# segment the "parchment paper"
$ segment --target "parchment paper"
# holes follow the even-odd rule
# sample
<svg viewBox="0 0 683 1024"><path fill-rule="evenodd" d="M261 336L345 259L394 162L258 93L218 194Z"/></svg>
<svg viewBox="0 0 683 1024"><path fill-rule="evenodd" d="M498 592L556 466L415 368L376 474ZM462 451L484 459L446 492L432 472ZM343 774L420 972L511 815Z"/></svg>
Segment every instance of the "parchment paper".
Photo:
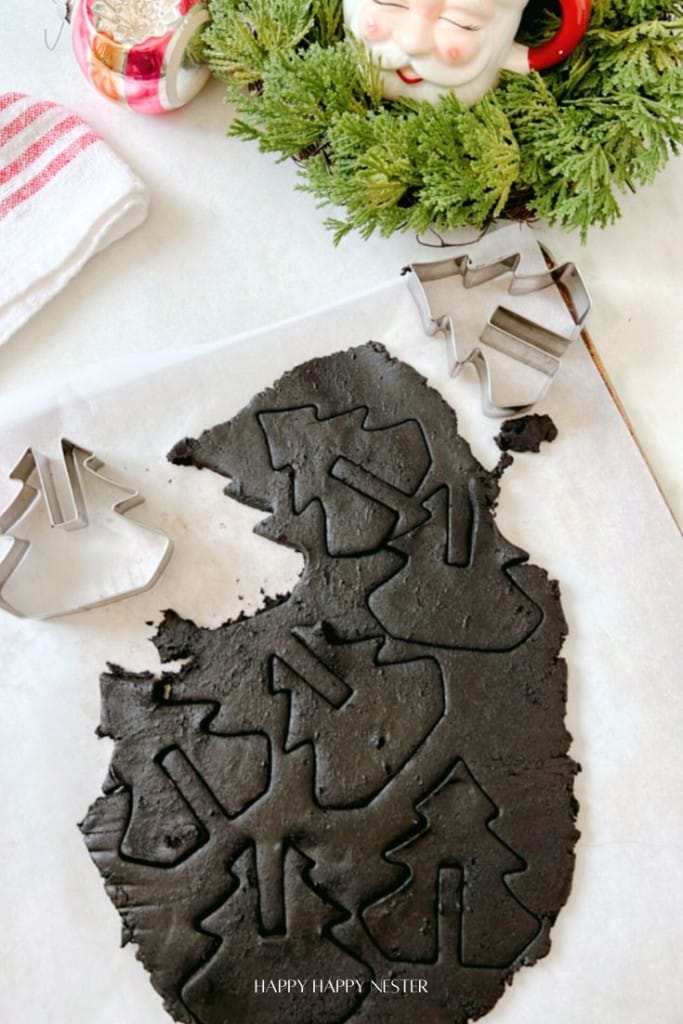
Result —
<svg viewBox="0 0 683 1024"><path fill-rule="evenodd" d="M448 378L443 340L426 338L405 283L400 278L340 306L254 334L187 351L122 360L44 389L13 393L0 411L0 508L17 492L7 474L29 443L55 456L63 435L97 452L110 474L143 492L147 502L129 516L169 532L175 543L174 558L154 589L129 600L44 624L0 614L0 775L3 799L0 862L5 922L0 939L0 1020L5 1024L166 1024L169 1019L131 947L119 948L120 922L75 825L98 794L112 749L93 734L99 719L99 674L109 659L134 670L158 669L150 625L169 606L207 627L259 606L265 592L280 593L297 579L301 557L250 533L260 515L222 496L223 480L206 471L169 466L164 455L176 441L230 417L256 392L305 359L376 339L427 376L458 411L460 430L482 462L492 468L500 454L492 440L499 424L482 416L475 372ZM683 981L679 953L683 927L683 867L680 646L683 576L680 537L666 506L580 340L572 344L541 411L551 413L560 436L538 454L519 454L503 478L498 520L504 534L559 580L570 633L563 652L569 664L569 727L574 737L572 754L584 767L577 781L581 830L573 892L553 931L552 953L532 969L523 969L487 1020L494 1024L679 1024L683 1016Z"/></svg>

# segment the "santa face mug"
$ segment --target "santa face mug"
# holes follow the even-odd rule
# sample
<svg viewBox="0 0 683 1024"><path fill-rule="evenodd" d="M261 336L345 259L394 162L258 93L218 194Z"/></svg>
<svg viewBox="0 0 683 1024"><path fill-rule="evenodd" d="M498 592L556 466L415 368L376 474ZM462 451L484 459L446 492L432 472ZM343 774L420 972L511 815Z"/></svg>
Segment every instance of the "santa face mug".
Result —
<svg viewBox="0 0 683 1024"><path fill-rule="evenodd" d="M590 0L560 0L562 22L559 31L551 40L535 48L526 47L514 41L527 0L391 0L343 0L346 26L367 48L373 59L380 65L383 94L390 99L407 98L435 102L444 94L452 91L463 104L469 106L481 99L496 83L502 69L524 73L549 67L565 58L584 36L590 12Z"/></svg>

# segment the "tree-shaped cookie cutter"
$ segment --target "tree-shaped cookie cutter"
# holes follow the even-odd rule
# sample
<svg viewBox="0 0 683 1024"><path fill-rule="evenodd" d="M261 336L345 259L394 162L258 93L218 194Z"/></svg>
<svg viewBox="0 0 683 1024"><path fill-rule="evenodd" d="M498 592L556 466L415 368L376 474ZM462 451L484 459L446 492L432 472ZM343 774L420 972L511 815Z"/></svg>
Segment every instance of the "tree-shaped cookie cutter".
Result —
<svg viewBox="0 0 683 1024"><path fill-rule="evenodd" d="M591 299L584 281L576 265L571 262L549 267L545 272L525 274L517 272L523 257L520 252L476 266L468 254L435 261L412 263L403 269L409 289L417 304L426 333L431 336L443 332L447 343L448 370L451 376L456 376L467 363L474 365L479 378L484 413L489 416L514 415L526 411L544 396L558 371L561 359L568 346L581 329L591 308ZM506 274L512 274L507 292L512 295L525 295L551 287L560 289L575 328L568 337L501 305L497 306L478 338L478 343L461 336L450 313L434 316L425 287L428 283L459 276L467 290ZM487 348L496 350L540 373L543 379L532 399L526 394L517 401L502 405L496 402L493 396L494 381L487 358ZM553 262L548 251L538 243L547 262Z"/></svg>
<svg viewBox="0 0 683 1024"><path fill-rule="evenodd" d="M91 451L64 438L60 439L61 461L51 459L31 446L26 449L9 476L23 485L17 495L0 515L0 535L12 539L8 553L0 559L0 608L19 617L49 619L85 610L139 593L153 586L168 563L172 550L172 541L164 532L123 517L145 499L138 492L125 487L100 472L103 462ZM24 577L20 586L14 585L19 575ZM112 502L113 492L124 494ZM38 555L33 554L34 544L38 544ZM50 562L58 547L60 555ZM58 580L50 568L59 570Z"/></svg>

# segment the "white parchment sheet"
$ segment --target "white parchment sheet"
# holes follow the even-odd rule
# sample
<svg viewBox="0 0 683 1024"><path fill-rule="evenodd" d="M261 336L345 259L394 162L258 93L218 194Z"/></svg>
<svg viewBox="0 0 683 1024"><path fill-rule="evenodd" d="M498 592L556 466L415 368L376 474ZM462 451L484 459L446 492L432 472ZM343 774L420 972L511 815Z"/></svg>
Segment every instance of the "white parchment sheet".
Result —
<svg viewBox="0 0 683 1024"><path fill-rule="evenodd" d="M129 516L169 532L176 546L170 564L154 589L118 603L54 621L20 620L0 611L0 777L2 788L0 863L4 926L0 935L0 1019L3 1024L168 1024L169 1019L131 947L119 948L120 922L76 827L99 792L112 747L93 734L99 719L99 674L109 659L133 670L158 669L150 624L168 607L206 627L258 607L264 591L278 594L293 584L301 567L300 556L250 533L260 515L223 496L224 481L210 472L168 465L164 455L175 442L231 417L259 390L303 360L375 339L417 368L456 408L462 433L486 467L495 465L497 422L482 415L474 371L449 379L443 340L426 338L404 280L397 280L343 305L251 335L171 354L118 361L44 390L15 392L0 409L0 507L4 507L19 488L7 475L28 444L56 456L62 435L98 453L110 474L142 492L147 500ZM683 935L683 865L680 650L683 568L679 533L580 339L570 346L559 375L539 409L552 415L560 436L538 454L519 454L504 476L497 520L504 534L559 580L570 633L563 652L569 664L568 725L575 739L571 753L584 769L577 780L581 830L573 892L553 932L552 953L532 969L523 969L487 1020L495 1024L679 1024L683 1017L683 979L679 952Z"/></svg>

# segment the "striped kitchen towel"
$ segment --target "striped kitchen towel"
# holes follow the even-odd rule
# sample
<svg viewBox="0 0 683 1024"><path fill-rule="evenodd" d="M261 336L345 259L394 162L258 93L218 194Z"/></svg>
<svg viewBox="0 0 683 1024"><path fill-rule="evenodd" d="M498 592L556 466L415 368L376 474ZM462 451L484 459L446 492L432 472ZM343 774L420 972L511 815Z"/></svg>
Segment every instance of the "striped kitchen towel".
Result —
<svg viewBox="0 0 683 1024"><path fill-rule="evenodd" d="M141 223L148 213L148 189L83 120L53 102L37 100L20 93L0 94L0 344L6 340L69 281L95 252L99 251Z"/></svg>

